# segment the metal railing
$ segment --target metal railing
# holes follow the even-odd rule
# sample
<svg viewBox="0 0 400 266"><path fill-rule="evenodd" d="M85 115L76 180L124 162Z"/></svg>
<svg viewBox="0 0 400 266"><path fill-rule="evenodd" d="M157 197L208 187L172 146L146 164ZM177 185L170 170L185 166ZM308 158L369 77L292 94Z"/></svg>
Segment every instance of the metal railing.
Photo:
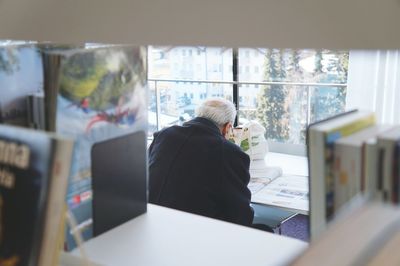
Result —
<svg viewBox="0 0 400 266"><path fill-rule="evenodd" d="M313 83L291 82L261 82L239 81L231 81L211 80L177 79L157 79L149 78L148 81L150 82L154 82L154 86L156 97L156 112L157 128L160 129L161 121L160 115L161 113L161 101L160 92L159 88L158 83L190 83L211 84L215 84L232 85L236 84L240 86L247 85L257 85L266 86L271 85L294 86L299 86L307 88L307 112L306 116L307 126L311 121L311 88L316 87L330 87L343 88L347 87L347 84L337 83ZM239 103L235 103L238 108L239 108ZM240 111L240 109L237 110Z"/></svg>

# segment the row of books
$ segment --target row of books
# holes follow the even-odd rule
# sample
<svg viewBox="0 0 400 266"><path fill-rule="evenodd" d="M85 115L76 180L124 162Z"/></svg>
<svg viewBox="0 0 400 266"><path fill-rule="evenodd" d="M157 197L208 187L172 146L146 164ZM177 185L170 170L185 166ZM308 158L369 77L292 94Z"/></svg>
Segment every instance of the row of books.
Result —
<svg viewBox="0 0 400 266"><path fill-rule="evenodd" d="M400 126L377 124L373 112L354 110L311 125L308 129L307 135L310 176L310 232L312 240L316 240L326 228L327 224L356 196L361 195L372 199L395 204L399 204L400 182Z"/></svg>
<svg viewBox="0 0 400 266"><path fill-rule="evenodd" d="M60 217L61 209L68 209L75 217L77 221L76 229L64 225L65 234L63 241L65 250L72 250L75 246L74 230L79 229L85 241L94 236L92 196L93 157L107 160L107 156L95 154L100 148L93 149L99 143L137 132L146 132L147 128L146 51L144 47L93 44L89 45L62 45L47 43L0 41L0 123L4 124L0 129L0 175L0 206L4 212L0 216L0 265L50 265L51 258L42 263L37 257L41 248L32 249L33 244L39 245L48 232L52 235L46 246L53 245L59 229L47 229L46 223L43 217ZM8 156L23 143L31 153L29 164L23 171L14 168ZM59 141L47 146L40 142L44 139L59 139L60 137L70 139L71 155L67 154L67 148L60 149L64 159L56 161L53 157L58 157ZM113 162L121 161L126 162L126 158L120 158L118 151L113 150ZM53 173L65 168L62 180L55 182L58 177ZM140 145L139 154L146 154L144 145ZM16 143L2 147L1 141ZM145 206L145 196L136 203L142 202L141 206ZM145 134L140 134L140 138L145 142ZM34 172L36 176L30 176L28 170ZM53 200L53 193L57 193L57 200ZM133 157L130 145L129 158ZM65 193L63 189L62 182L65 182ZM116 177L110 176L110 182ZM37 222L34 217L41 217ZM145 180L143 189L145 195ZM57 212L51 210L56 207Z"/></svg>

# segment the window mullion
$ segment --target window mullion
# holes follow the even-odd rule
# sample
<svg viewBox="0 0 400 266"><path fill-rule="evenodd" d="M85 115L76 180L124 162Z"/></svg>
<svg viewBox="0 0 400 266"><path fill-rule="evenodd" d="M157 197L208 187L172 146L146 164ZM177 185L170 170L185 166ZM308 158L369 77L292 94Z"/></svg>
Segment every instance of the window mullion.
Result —
<svg viewBox="0 0 400 266"><path fill-rule="evenodd" d="M239 110L238 91L238 66L239 62L238 57L238 48L233 48L232 51L232 61L233 59L232 66L232 74L234 83L232 87L233 89L233 103L235 104L237 111L237 115L235 121L234 126L237 126L239 121L238 120L239 115L238 114Z"/></svg>

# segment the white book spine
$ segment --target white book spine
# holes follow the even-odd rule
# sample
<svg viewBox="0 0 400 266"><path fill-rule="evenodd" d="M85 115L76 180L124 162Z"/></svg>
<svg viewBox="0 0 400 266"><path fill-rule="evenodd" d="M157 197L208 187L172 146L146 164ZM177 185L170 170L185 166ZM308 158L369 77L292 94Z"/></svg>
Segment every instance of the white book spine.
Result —
<svg viewBox="0 0 400 266"><path fill-rule="evenodd" d="M367 194L376 195L377 193L378 170L377 163L378 165L377 145L375 140L371 140L373 141L367 141L365 144L364 157L365 157L364 161L365 185L365 193Z"/></svg>

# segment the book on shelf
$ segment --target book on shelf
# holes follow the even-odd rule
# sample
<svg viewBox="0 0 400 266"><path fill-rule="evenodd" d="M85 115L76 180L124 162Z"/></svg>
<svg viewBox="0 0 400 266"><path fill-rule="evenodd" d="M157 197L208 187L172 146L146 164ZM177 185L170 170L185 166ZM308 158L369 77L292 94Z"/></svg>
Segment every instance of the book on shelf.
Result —
<svg viewBox="0 0 400 266"><path fill-rule="evenodd" d="M395 145L394 154L394 161L392 165L392 169L393 173L392 175L393 179L392 183L393 189L393 193L392 202L398 204L400 201L400 138Z"/></svg>
<svg viewBox="0 0 400 266"><path fill-rule="evenodd" d="M64 222L65 198L69 172L71 164L73 145L73 140L49 133L7 125L0 125L0 265L55 265L59 251L60 230L62 230Z"/></svg>
<svg viewBox="0 0 400 266"><path fill-rule="evenodd" d="M371 158L365 158L366 153L368 148L366 148L367 142L374 138L379 134L390 129L391 125L373 125L348 136L338 139L334 144L334 187L334 210L336 211L353 197L359 193L374 193L376 187L370 187L372 182L366 178L366 162L363 160L370 159L368 163L376 165L376 162L372 162ZM371 152L368 149L369 153L368 157L371 157ZM367 178L371 179L372 174Z"/></svg>
<svg viewBox="0 0 400 266"><path fill-rule="evenodd" d="M377 140L376 136L367 140L363 145L363 159L362 157L363 165L362 173L364 184L364 192L368 194L373 194L377 192L378 184L377 178L378 176L378 159Z"/></svg>
<svg viewBox="0 0 400 266"><path fill-rule="evenodd" d="M396 126L389 130L378 135L377 139L378 159L378 188L381 192L381 198L385 201L390 201L395 202L398 198L398 192L394 183L398 180L394 176L394 166L396 166L395 159L395 152L397 143L400 139L400 126Z"/></svg>
<svg viewBox="0 0 400 266"><path fill-rule="evenodd" d="M335 196L334 165L334 143L341 138L345 137L375 124L375 117L373 113L369 111L362 111L354 110L310 125L307 130L307 143L309 163L310 181L310 234L312 239L318 236L325 228L328 221L333 217L335 212L334 208Z"/></svg>
<svg viewBox="0 0 400 266"><path fill-rule="evenodd" d="M399 242L400 216L400 208L379 202L371 202L365 201L361 204L354 204L349 208L344 210L344 213L334 219L328 226L328 230L322 233L316 240L312 242L307 250L290 264L292 266L333 265L387 265L392 266L399 265L400 259L397 251ZM392 255L388 252L395 250Z"/></svg>
<svg viewBox="0 0 400 266"><path fill-rule="evenodd" d="M37 95L42 93L43 85L43 71L41 54L37 47L37 44L33 42L9 41L0 41L0 123L25 127L29 127L29 123L28 119L29 111L27 105L27 97L31 95Z"/></svg>
<svg viewBox="0 0 400 266"><path fill-rule="evenodd" d="M71 250L76 244L72 234L73 230L79 230L85 241L93 236L93 217L92 200L94 196L92 188L92 153L93 144L135 132L143 132L145 136L147 130L146 51L144 47L138 47L119 45L91 45L87 47L70 48L46 46L42 48L44 71L44 91L45 129L51 131L74 138L76 143L74 148L72 165L66 199L69 208L77 220L77 228L66 228L66 249ZM127 156L125 152L114 151L116 152L108 155L117 159L121 156ZM145 147L141 150L128 150L132 158L136 152L146 154ZM115 176L109 176L110 182L121 177ZM141 206L146 204L146 198L142 198ZM141 178L146 180L145 173Z"/></svg>
<svg viewBox="0 0 400 266"><path fill-rule="evenodd" d="M45 119L44 102L44 98L42 93L38 94L36 94L28 95L26 99L27 105L27 127L35 129L45 129Z"/></svg>

